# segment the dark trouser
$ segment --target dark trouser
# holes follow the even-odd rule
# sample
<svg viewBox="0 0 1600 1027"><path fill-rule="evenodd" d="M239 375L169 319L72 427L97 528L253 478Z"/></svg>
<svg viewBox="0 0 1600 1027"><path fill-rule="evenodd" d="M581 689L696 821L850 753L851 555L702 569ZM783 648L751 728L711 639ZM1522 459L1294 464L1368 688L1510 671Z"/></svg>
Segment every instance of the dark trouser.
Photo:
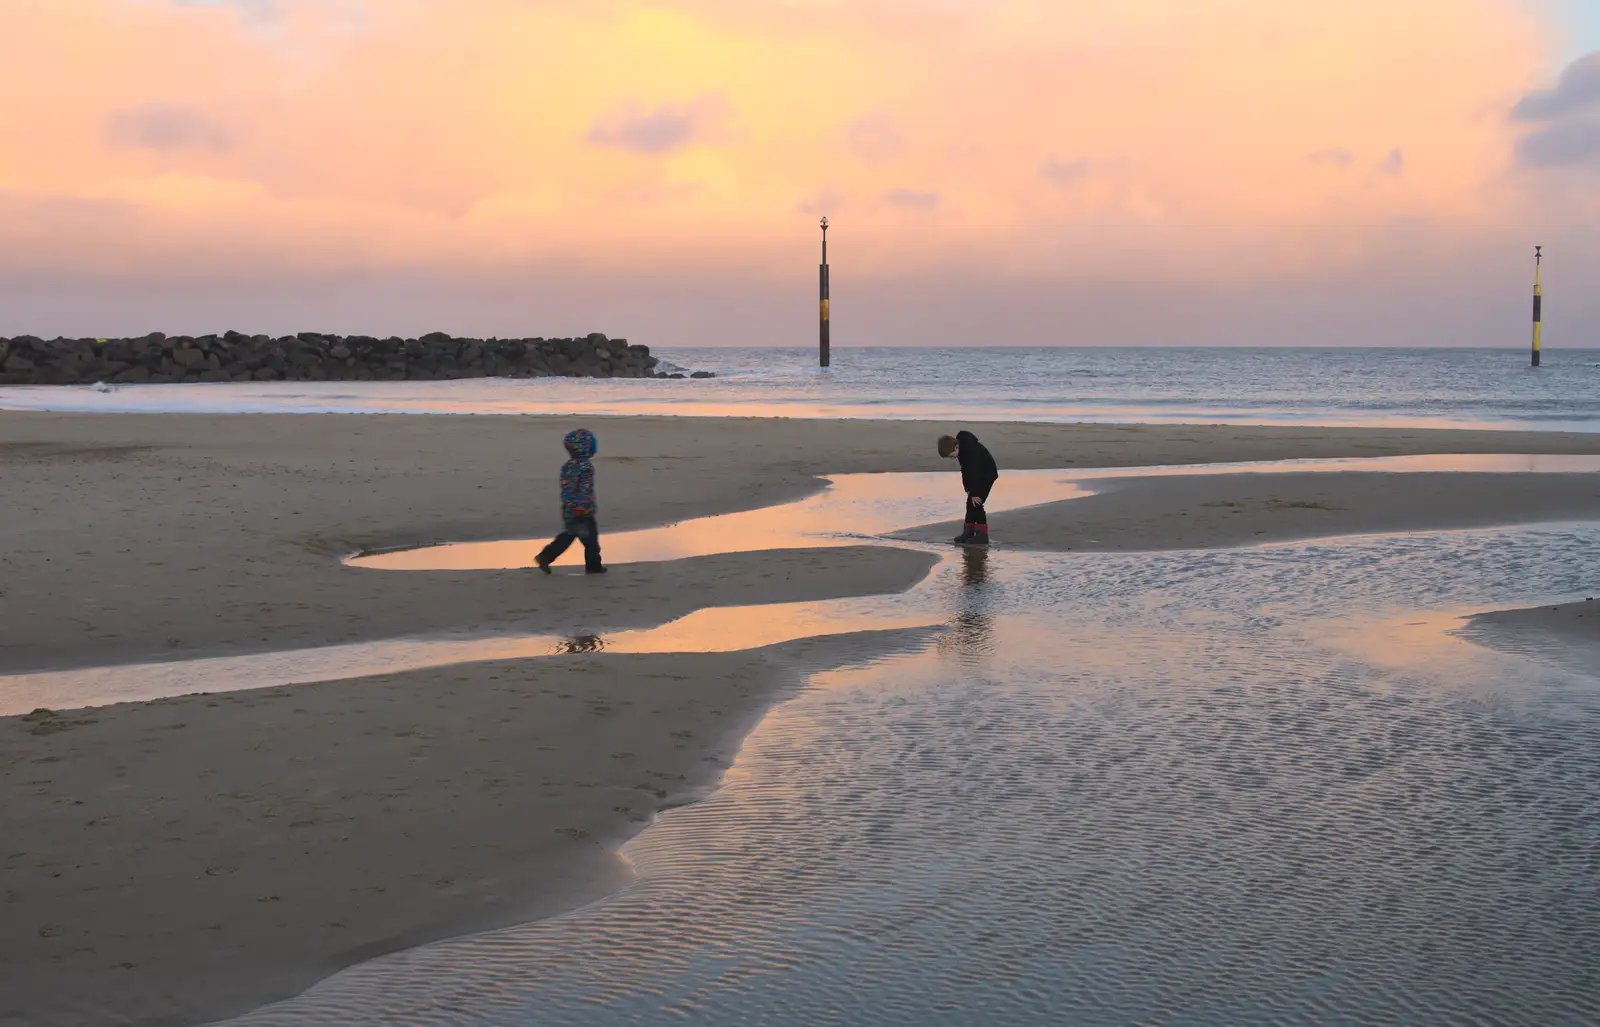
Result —
<svg viewBox="0 0 1600 1027"><path fill-rule="evenodd" d="M988 527L985 506L973 502L971 495L967 499L964 525L966 534L979 536L985 540L988 536ZM986 501L988 497L985 493L981 498Z"/></svg>
<svg viewBox="0 0 1600 1027"><path fill-rule="evenodd" d="M596 568L602 566L597 521L593 516L565 519L563 529L539 555L539 563L552 563L562 556L575 540L583 542L586 568Z"/></svg>

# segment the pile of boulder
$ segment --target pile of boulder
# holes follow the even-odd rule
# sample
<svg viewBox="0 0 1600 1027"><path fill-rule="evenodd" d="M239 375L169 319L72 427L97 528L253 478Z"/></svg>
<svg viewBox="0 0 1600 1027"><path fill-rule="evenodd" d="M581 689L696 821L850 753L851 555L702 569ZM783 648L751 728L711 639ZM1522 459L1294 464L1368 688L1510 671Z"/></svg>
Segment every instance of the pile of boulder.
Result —
<svg viewBox="0 0 1600 1027"><path fill-rule="evenodd" d="M0 385L123 384L201 382L438 380L495 377L683 378L683 373L664 374L647 347L596 333L582 338L483 339L454 337L440 331L412 339L343 336L306 332L277 338L231 331L218 335L168 337L162 333L127 339L42 339L32 336L0 339ZM709 372L697 372L687 377L713 377Z"/></svg>

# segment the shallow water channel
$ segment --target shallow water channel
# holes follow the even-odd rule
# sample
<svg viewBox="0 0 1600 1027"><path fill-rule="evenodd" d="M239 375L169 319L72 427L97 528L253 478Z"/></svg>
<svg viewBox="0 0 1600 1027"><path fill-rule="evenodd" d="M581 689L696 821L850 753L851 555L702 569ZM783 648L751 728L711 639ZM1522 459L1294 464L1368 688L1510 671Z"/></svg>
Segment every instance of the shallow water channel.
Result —
<svg viewBox="0 0 1600 1027"><path fill-rule="evenodd" d="M405 951L350 968L295 999L230 1021L242 1027L319 1024L500 1025L771 1024L1580 1024L1600 1017L1600 679L1535 648L1512 654L1475 645L1457 634L1461 613L1595 594L1600 525L1552 526L1360 537L1204 552L1038 554L952 550L927 581L905 595L849 600L746 620L807 631L938 624L925 647L820 675L755 729L720 789L702 802L667 812L623 850L639 876L626 890L557 918Z"/></svg>

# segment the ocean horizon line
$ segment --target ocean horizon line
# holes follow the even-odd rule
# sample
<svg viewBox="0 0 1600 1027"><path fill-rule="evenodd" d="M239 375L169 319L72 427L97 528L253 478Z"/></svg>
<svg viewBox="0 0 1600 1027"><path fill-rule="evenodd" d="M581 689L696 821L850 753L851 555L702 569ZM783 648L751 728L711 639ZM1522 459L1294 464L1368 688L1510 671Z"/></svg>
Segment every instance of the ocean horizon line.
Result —
<svg viewBox="0 0 1600 1027"><path fill-rule="evenodd" d="M1152 343L1102 344L1051 343L1025 345L976 343L957 345L933 345L882 343L855 345L830 343L830 352L882 350L909 351L964 351L968 350L1025 351L1060 350L1125 351L1129 350L1282 351L1356 352L1371 351L1400 352L1508 352L1526 358L1528 351L1526 343L1520 345L1353 345L1256 344L1242 345L1193 343L1156 344ZM765 350L789 352L816 352L816 345L739 343L690 346L674 345L651 346L652 352L697 352ZM1600 343L1590 346L1557 346L1544 348L1543 355L1578 352L1600 353Z"/></svg>

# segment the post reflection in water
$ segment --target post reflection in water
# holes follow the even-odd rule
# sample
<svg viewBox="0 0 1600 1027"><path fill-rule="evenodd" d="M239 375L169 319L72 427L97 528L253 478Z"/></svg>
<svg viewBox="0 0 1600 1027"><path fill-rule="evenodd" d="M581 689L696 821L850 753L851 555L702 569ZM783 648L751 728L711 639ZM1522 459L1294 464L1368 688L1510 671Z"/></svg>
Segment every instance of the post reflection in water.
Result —
<svg viewBox="0 0 1600 1027"><path fill-rule="evenodd" d="M980 666L994 651L993 620L989 610L989 551L978 547L965 547L960 558L960 571L954 590L955 611L947 631L938 638L937 650L941 657L966 666Z"/></svg>

